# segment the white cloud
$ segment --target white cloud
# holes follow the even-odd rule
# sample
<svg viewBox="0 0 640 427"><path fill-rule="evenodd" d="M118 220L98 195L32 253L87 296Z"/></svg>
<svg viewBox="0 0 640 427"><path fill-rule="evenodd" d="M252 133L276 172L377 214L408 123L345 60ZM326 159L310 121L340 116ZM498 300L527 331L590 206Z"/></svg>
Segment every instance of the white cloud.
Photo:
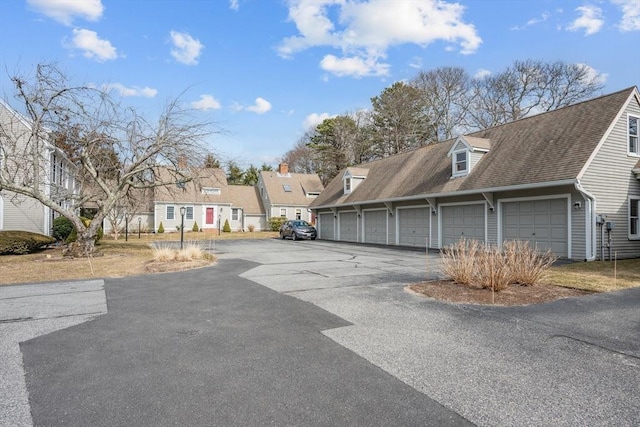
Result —
<svg viewBox="0 0 640 427"><path fill-rule="evenodd" d="M572 22L567 28L571 31L578 31L584 28L585 32L585 35L591 35L597 33L601 28L604 22L602 15L602 11L599 7L593 6L582 6L575 9L580 15L577 19Z"/></svg>
<svg viewBox="0 0 640 427"><path fill-rule="evenodd" d="M637 0L612 0L613 3L619 5L622 10L623 14L622 18L617 27L622 31L640 31L640 2Z"/></svg>
<svg viewBox="0 0 640 427"><path fill-rule="evenodd" d="M484 69L478 69L476 73L474 74L473 78L476 79L482 79L492 74L491 71Z"/></svg>
<svg viewBox="0 0 640 427"><path fill-rule="evenodd" d="M351 76L359 78L365 76L384 76L388 75L390 64L379 63L376 58L364 58L356 56L339 58L333 55L327 55L320 61L320 67L324 70L338 76Z"/></svg>
<svg viewBox="0 0 640 427"><path fill-rule="evenodd" d="M200 96L200 101L194 101L190 104L194 109L203 110L216 110L221 108L221 104L212 95L204 94Z"/></svg>
<svg viewBox="0 0 640 427"><path fill-rule="evenodd" d="M235 10L239 10L239 0L229 0L229 5L230 9Z"/></svg>
<svg viewBox="0 0 640 427"><path fill-rule="evenodd" d="M590 82L595 80L597 82L603 84L605 83L609 75L604 73L599 74L595 69L588 65L580 63L576 64L581 67L586 73L586 81Z"/></svg>
<svg viewBox="0 0 640 427"><path fill-rule="evenodd" d="M327 113L312 113L306 117L303 123L303 129L309 129L313 128L322 123L326 119L331 118L336 116L334 115L330 115Z"/></svg>
<svg viewBox="0 0 640 427"><path fill-rule="evenodd" d="M90 21L96 21L101 17L104 10L101 0L84 0L80 1L76 0L27 0L27 4L37 11L65 25L71 25L75 17L78 17Z"/></svg>
<svg viewBox="0 0 640 427"><path fill-rule="evenodd" d="M526 29L528 27L534 26L540 23L547 21L550 16L552 16L547 12L543 12L540 17L533 18L527 21L524 25L520 26L515 26L510 29L513 30L517 31Z"/></svg>
<svg viewBox="0 0 640 427"><path fill-rule="evenodd" d="M413 57L411 61L408 63L409 67L417 69L421 69L423 66L423 61L421 57Z"/></svg>
<svg viewBox="0 0 640 427"><path fill-rule="evenodd" d="M323 46L338 49L343 53L341 59L335 55L326 55L323 60L325 70L331 71L338 75L353 75L359 77L365 75L385 75L388 71L388 65L377 61L385 57L387 49L393 46L410 43L426 46L435 41L444 41L457 46L462 54L474 53L482 42L474 26L463 21L462 16L465 8L456 3L432 0L394 0L393 5L393 13L389 13L389 0L348 1L336 0L289 0L289 20L295 23L300 35L284 38L278 47L279 55L286 58L311 47Z"/></svg>
<svg viewBox="0 0 640 427"><path fill-rule="evenodd" d="M69 47L81 50L86 58L93 59L99 62L116 59L118 55L116 49L108 40L100 39L95 31L83 29L73 29L73 35L72 42Z"/></svg>
<svg viewBox="0 0 640 427"><path fill-rule="evenodd" d="M152 98L156 96L158 92L157 89L151 88L147 86L143 87L135 86L127 87L120 83L109 83L102 86L102 90L106 92L115 91L122 97L139 97Z"/></svg>
<svg viewBox="0 0 640 427"><path fill-rule="evenodd" d="M179 62L188 65L194 65L198 63L198 59L204 46L199 40L195 39L189 34L175 31L171 31L170 34L173 47L171 50L171 55Z"/></svg>
<svg viewBox="0 0 640 427"><path fill-rule="evenodd" d="M271 110L272 107L270 102L260 97L258 97L255 101L255 105L251 106L245 108L246 111L254 112L258 114L263 114Z"/></svg>

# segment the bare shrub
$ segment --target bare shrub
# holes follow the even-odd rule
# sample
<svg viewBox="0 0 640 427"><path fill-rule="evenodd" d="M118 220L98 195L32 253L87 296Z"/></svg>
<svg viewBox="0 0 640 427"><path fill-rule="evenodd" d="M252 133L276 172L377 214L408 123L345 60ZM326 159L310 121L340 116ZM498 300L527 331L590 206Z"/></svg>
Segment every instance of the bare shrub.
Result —
<svg viewBox="0 0 640 427"><path fill-rule="evenodd" d="M505 255L511 270L513 283L529 286L535 285L541 278L544 273L558 258L549 250L542 252L533 247L526 241L509 241L504 243L503 247Z"/></svg>
<svg viewBox="0 0 640 427"><path fill-rule="evenodd" d="M513 281L512 269L505 253L495 246L485 246L478 251L476 263L477 267L476 271L475 282L479 287L489 289L496 292L506 289Z"/></svg>
<svg viewBox="0 0 640 427"><path fill-rule="evenodd" d="M169 262L175 260L176 254L176 250L168 246L161 246L157 247L153 247L153 257L154 261L165 262Z"/></svg>
<svg viewBox="0 0 640 427"><path fill-rule="evenodd" d="M451 245L444 250L442 258L441 269L444 276L460 284L467 285L472 285L475 281L477 256L481 245L477 240L466 240L462 239Z"/></svg>
<svg viewBox="0 0 640 427"><path fill-rule="evenodd" d="M249 224L247 227L249 232L253 233L255 230L255 225L253 224Z"/></svg>

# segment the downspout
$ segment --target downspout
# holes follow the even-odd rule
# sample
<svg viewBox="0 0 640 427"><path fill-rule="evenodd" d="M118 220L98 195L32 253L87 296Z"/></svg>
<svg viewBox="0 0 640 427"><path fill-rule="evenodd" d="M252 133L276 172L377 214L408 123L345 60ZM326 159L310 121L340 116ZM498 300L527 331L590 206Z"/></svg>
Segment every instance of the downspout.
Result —
<svg viewBox="0 0 640 427"><path fill-rule="evenodd" d="M596 200L595 196L584 189L579 179L574 184L576 189L582 196L585 201L585 205L588 206L589 211L586 216L585 221L585 232L588 238L586 242L588 244L586 261L592 261L596 259L596 250L597 240L595 231L596 227Z"/></svg>

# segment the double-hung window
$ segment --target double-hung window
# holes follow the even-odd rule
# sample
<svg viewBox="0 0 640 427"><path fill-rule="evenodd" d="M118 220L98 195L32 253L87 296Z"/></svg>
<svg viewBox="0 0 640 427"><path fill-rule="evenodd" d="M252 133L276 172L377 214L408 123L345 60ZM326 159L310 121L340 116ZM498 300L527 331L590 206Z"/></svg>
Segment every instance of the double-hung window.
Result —
<svg viewBox="0 0 640 427"><path fill-rule="evenodd" d="M167 220L171 220L175 219L175 206L166 206L166 218Z"/></svg>
<svg viewBox="0 0 640 427"><path fill-rule="evenodd" d="M640 155L639 138L639 131L640 117L629 115L628 118L628 154L638 156Z"/></svg>
<svg viewBox="0 0 640 427"><path fill-rule="evenodd" d="M457 176L465 174L468 172L468 150L460 151L454 153L454 165L453 176Z"/></svg>
<svg viewBox="0 0 640 427"><path fill-rule="evenodd" d="M232 221L238 221L239 219L239 209L237 208L232 208Z"/></svg>
<svg viewBox="0 0 640 427"><path fill-rule="evenodd" d="M635 198L629 198L629 239L640 239L640 197Z"/></svg>
<svg viewBox="0 0 640 427"><path fill-rule="evenodd" d="M189 220L193 220L194 216L193 206L187 206L186 208L185 219Z"/></svg>

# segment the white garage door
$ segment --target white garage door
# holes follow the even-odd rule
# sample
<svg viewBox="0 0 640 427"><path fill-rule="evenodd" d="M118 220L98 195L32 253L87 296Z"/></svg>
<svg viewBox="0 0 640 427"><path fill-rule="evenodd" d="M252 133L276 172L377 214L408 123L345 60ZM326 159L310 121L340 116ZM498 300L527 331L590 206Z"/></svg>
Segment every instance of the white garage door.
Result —
<svg viewBox="0 0 640 427"><path fill-rule="evenodd" d="M398 209L398 244L404 246L411 246L426 247L429 236L429 230L430 208L411 208L409 209Z"/></svg>
<svg viewBox="0 0 640 427"><path fill-rule="evenodd" d="M339 240L344 241L357 241L357 216L356 212L347 212L345 213L339 213Z"/></svg>
<svg viewBox="0 0 640 427"><path fill-rule="evenodd" d="M364 225L364 242L369 243L387 244L387 210L377 210L375 211L363 211Z"/></svg>
<svg viewBox="0 0 640 427"><path fill-rule="evenodd" d="M503 221L503 240L517 240L528 241L534 246L541 250L551 249L557 256L568 257L568 237L567 198L551 199L528 201L508 202L502 203Z"/></svg>
<svg viewBox="0 0 640 427"><path fill-rule="evenodd" d="M457 242L461 239L485 241L485 204L473 204L471 205L443 206L441 211L442 235L442 242L443 248Z"/></svg>
<svg viewBox="0 0 640 427"><path fill-rule="evenodd" d="M333 240L335 239L334 228L334 218L333 213L320 213L318 219L319 217L319 227L318 231L320 239Z"/></svg>

